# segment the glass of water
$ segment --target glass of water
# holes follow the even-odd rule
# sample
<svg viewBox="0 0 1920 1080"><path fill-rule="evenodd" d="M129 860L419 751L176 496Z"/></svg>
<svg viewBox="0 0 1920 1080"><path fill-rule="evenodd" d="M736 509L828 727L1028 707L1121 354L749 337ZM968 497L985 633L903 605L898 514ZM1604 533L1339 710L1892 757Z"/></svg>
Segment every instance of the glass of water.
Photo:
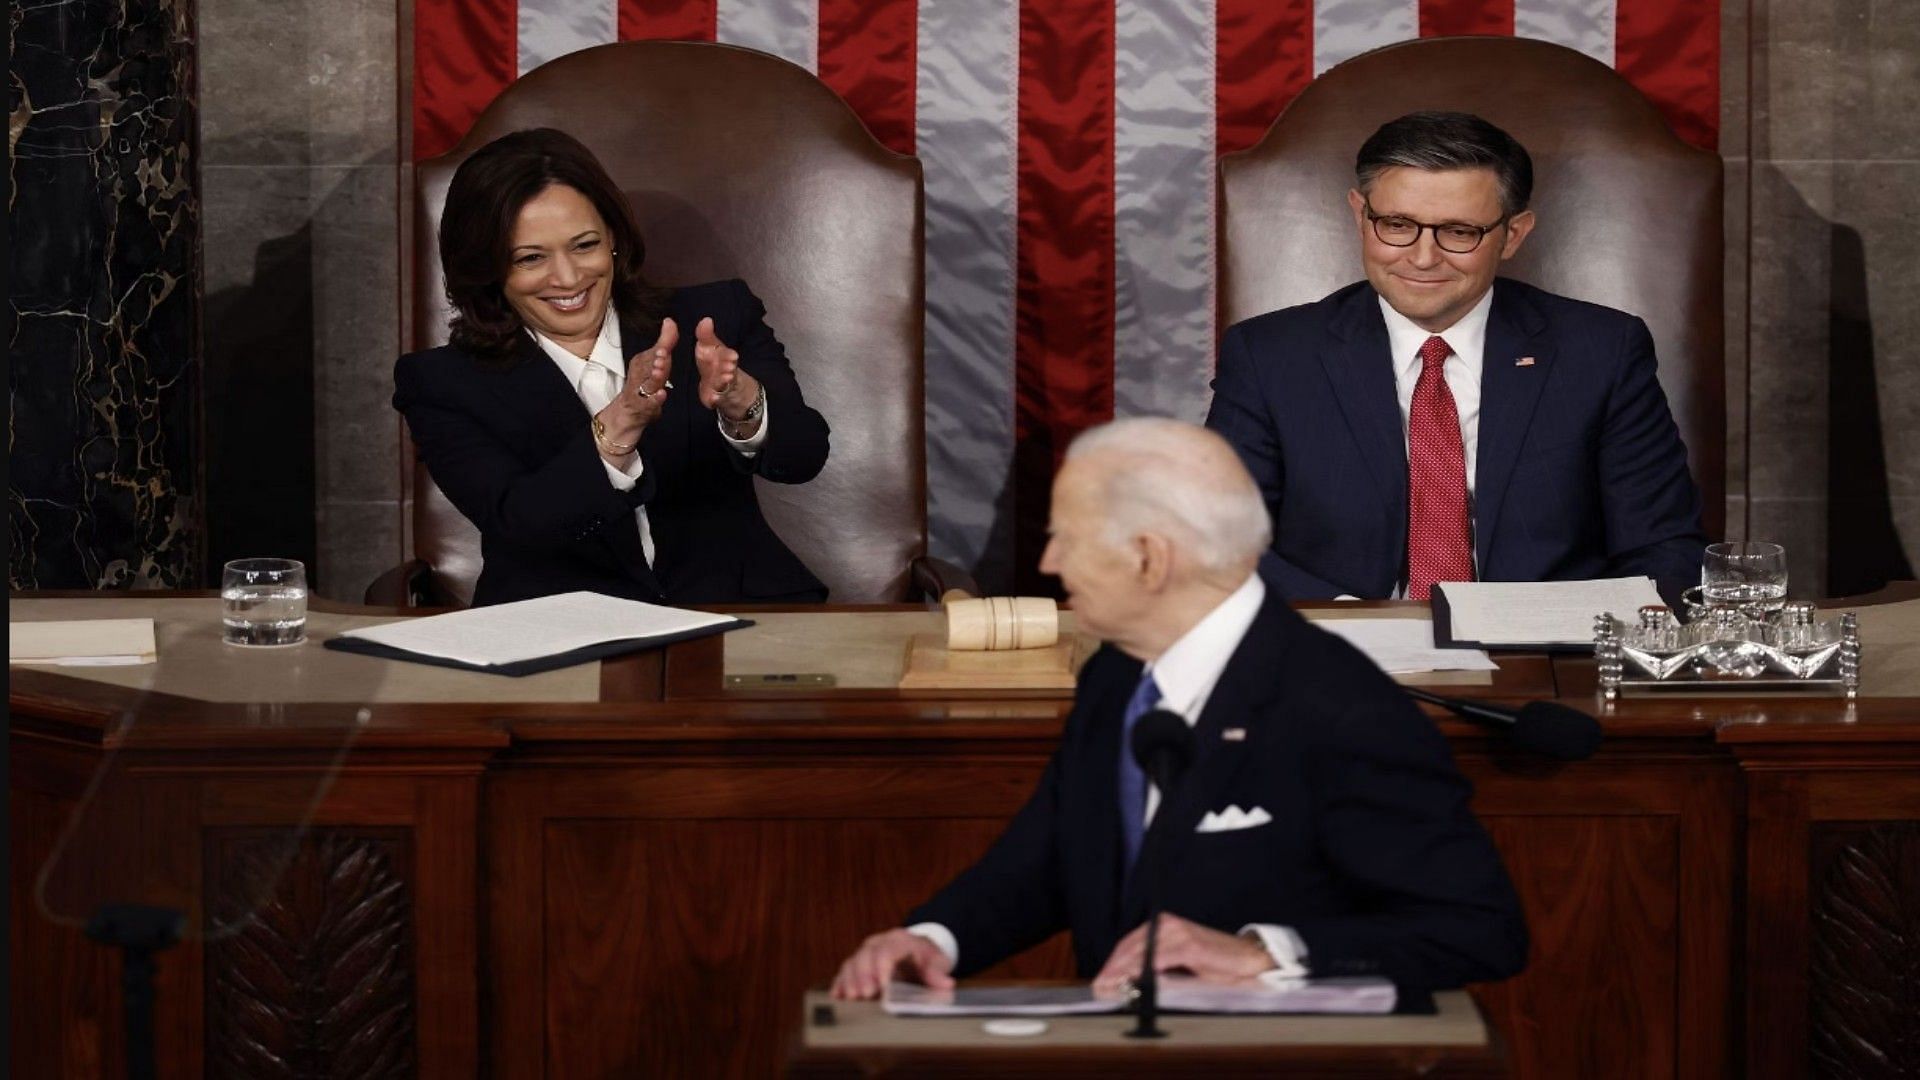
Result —
<svg viewBox="0 0 1920 1080"><path fill-rule="evenodd" d="M304 564L294 559L251 558L226 562L222 582L224 642L244 646L287 646L304 641L308 592Z"/></svg>
<svg viewBox="0 0 1920 1080"><path fill-rule="evenodd" d="M1784 603L1788 584L1788 571L1784 547L1775 543L1759 541L1713 543L1705 549L1702 571L1702 590L1704 603L1709 607L1750 607L1765 611L1777 609Z"/></svg>

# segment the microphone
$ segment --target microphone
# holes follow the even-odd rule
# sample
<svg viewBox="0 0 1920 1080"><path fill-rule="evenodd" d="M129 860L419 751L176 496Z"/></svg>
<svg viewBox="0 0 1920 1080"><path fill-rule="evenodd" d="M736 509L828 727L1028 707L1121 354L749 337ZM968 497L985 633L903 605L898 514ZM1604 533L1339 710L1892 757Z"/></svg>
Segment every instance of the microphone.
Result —
<svg viewBox="0 0 1920 1080"><path fill-rule="evenodd" d="M1130 749L1135 761L1161 792L1163 808L1192 759L1193 739L1191 728L1181 716L1168 710L1156 709L1137 718L1131 735ZM1156 875L1148 880L1148 928L1141 973L1137 981L1136 1026L1126 1034L1134 1038L1161 1038L1167 1033L1157 1027L1157 980L1155 969L1158 918L1161 907L1158 879Z"/></svg>
<svg viewBox="0 0 1920 1080"><path fill-rule="evenodd" d="M1448 698L1411 687L1401 688L1418 700L1443 707L1463 718L1486 727L1504 730L1515 744L1537 753L1562 760L1583 760L1592 756L1602 740L1602 728L1595 718L1576 709L1548 701L1531 701L1517 710L1481 701Z"/></svg>

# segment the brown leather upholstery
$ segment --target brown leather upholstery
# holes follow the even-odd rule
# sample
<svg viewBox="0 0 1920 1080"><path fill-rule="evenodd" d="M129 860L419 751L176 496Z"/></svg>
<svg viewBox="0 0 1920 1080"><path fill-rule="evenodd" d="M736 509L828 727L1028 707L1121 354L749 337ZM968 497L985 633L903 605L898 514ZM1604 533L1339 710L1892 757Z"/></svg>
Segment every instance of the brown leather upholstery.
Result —
<svg viewBox="0 0 1920 1080"><path fill-rule="evenodd" d="M1722 174L1718 155L1690 147L1671 133L1653 106L1613 69L1565 47L1516 37L1427 38L1376 50L1334 67L1299 94L1257 146L1222 159L1220 294L1223 326L1268 311L1313 300L1364 276L1345 194L1352 186L1356 150L1380 124L1411 111L1436 109L1475 112L1505 129L1527 147L1535 164L1534 208L1540 224L1503 273L1545 289L1638 314L1649 324L1658 350L1660 379L1687 447L1710 536L1723 535L1725 477Z"/></svg>
<svg viewBox="0 0 1920 1080"><path fill-rule="evenodd" d="M649 278L671 286L740 276L762 300L806 394L832 426L832 455L821 475L803 486L759 483L758 497L773 528L843 602L898 600L909 593L909 562L925 551L922 331L921 173L918 161L882 148L843 101L807 71L775 57L730 46L677 42L627 42L572 53L522 77L494 101L455 150L416 167L410 339L416 349L445 343L448 314L435 238L446 190L457 164L488 141L516 129L545 126L563 129L587 143L632 200L646 243ZM413 551L431 567L444 599L467 603L480 567L479 534L435 486L407 447Z"/></svg>

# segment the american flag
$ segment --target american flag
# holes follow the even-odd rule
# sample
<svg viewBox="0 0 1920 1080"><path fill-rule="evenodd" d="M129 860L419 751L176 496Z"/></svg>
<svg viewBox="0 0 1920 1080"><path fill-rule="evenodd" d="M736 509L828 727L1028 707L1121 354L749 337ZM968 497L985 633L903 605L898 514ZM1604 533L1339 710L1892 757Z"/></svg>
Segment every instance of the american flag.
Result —
<svg viewBox="0 0 1920 1080"><path fill-rule="evenodd" d="M1214 173L1217 156L1251 146L1298 91L1325 69L1370 49L1425 35L1509 34L1561 43L1614 66L1656 104L1683 139L1713 149L1719 121L1720 0L517 0L415 0L412 146L417 160L450 150L482 109L517 76L574 50L624 39L712 40L771 52L813 71L852 106L884 145L921 158L926 182L926 349L929 516L933 553L974 567L989 588L1028 581L1039 555L1052 469L1072 434L1117 415L1205 416L1214 351Z"/></svg>

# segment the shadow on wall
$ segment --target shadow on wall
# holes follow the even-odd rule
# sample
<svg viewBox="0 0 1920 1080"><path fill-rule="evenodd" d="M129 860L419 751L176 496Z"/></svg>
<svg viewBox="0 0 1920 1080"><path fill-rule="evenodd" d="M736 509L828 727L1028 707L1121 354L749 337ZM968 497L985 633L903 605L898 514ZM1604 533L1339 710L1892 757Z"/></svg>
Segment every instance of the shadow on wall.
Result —
<svg viewBox="0 0 1920 1080"><path fill-rule="evenodd" d="M1864 244L1860 232L1847 226L1831 226L1829 321L1827 530L1828 534L1827 595L1854 595L1877 590L1889 581L1915 578L1913 567L1902 545L1892 514L1867 279Z"/></svg>
<svg viewBox="0 0 1920 1080"><path fill-rule="evenodd" d="M222 564L234 558L266 556L301 559L309 567L310 584L316 571L313 227L310 221L291 234L266 241L256 249L251 283L211 294L205 300L205 470L209 575L217 581Z"/></svg>

